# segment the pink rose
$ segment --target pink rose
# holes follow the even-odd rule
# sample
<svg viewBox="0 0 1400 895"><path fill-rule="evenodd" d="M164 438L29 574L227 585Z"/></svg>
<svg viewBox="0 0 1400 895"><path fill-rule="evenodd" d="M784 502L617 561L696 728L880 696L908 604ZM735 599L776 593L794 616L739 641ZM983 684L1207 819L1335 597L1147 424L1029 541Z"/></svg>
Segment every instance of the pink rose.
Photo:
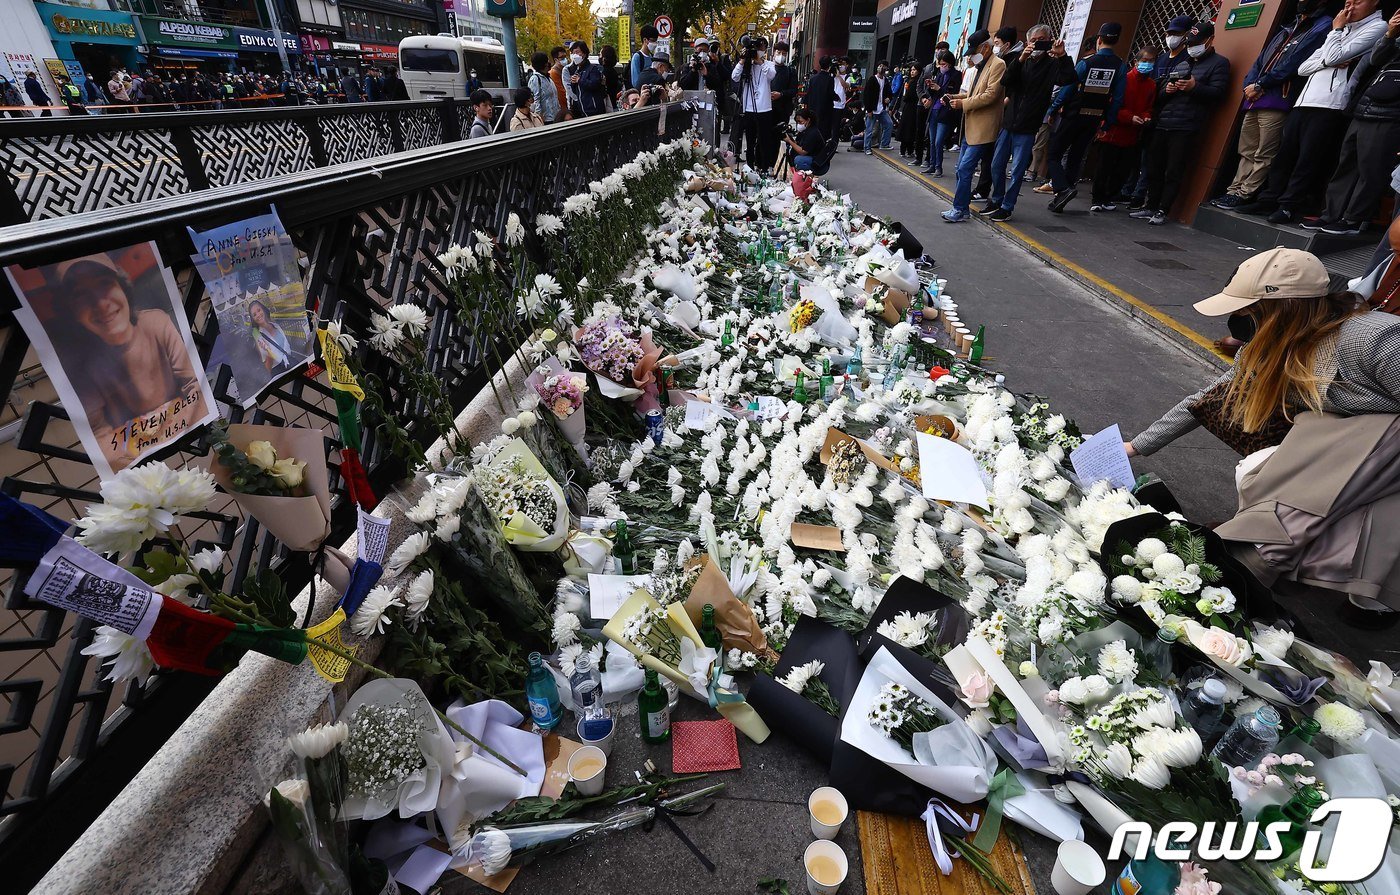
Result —
<svg viewBox="0 0 1400 895"><path fill-rule="evenodd" d="M569 416L573 410L572 402L566 397L561 396L555 399L552 408L555 415L561 418Z"/></svg>
<svg viewBox="0 0 1400 895"><path fill-rule="evenodd" d="M1250 651L1246 642L1232 634L1219 628L1210 627L1203 629L1196 639L1196 645L1201 651L1227 665L1238 667L1250 658Z"/></svg>
<svg viewBox="0 0 1400 895"><path fill-rule="evenodd" d="M971 708L983 708L988 706L990 697L994 689L994 685L986 675L974 671L968 678L960 683L963 701Z"/></svg>

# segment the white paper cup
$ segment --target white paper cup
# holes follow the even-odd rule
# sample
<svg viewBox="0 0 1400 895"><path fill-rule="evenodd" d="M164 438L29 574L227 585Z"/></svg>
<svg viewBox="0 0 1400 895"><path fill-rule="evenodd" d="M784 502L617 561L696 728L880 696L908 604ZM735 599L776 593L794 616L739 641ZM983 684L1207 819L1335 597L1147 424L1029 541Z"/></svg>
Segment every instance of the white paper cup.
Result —
<svg viewBox="0 0 1400 895"><path fill-rule="evenodd" d="M605 755L610 756L612 744L617 727L616 719L610 718L612 725L607 735L600 739L590 739L585 737L583 733L583 720L579 720L576 726L576 732L578 740L585 745L594 746L601 750Z"/></svg>
<svg viewBox="0 0 1400 895"><path fill-rule="evenodd" d="M843 850L833 842L825 840L818 840L809 844L804 853L804 867L809 895L835 895L848 874L849 866L847 858ZM819 858L829 859L835 862L839 875L834 883L819 882L813 877L810 867L813 860Z"/></svg>
<svg viewBox="0 0 1400 895"><path fill-rule="evenodd" d="M570 780L574 783L576 788L581 795L598 795L603 791L607 760L607 755L599 747L588 745L576 750L569 760L568 767ZM597 769L587 776L581 776L577 769L580 764L591 757L602 763Z"/></svg>
<svg viewBox="0 0 1400 895"><path fill-rule="evenodd" d="M826 786L814 790L809 797L808 802L810 824L813 836L820 840L834 840L849 813L848 803L840 791L833 787ZM833 824L825 823L817 819L813 812L815 804L828 800L838 806L840 814L839 819Z"/></svg>
<svg viewBox="0 0 1400 895"><path fill-rule="evenodd" d="M1051 875L1052 886L1058 895L1086 895L1106 880L1106 866L1096 850L1085 842L1077 840L1067 840L1058 847L1057 856Z"/></svg>

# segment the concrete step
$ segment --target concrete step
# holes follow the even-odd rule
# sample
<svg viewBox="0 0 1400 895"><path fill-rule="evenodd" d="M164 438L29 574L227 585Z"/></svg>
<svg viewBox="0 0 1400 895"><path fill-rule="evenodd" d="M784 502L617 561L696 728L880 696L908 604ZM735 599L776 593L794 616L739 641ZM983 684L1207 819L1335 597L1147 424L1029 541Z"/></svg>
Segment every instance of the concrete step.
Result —
<svg viewBox="0 0 1400 895"><path fill-rule="evenodd" d="M1374 245L1379 234L1367 231L1358 236L1337 236L1294 226L1269 224L1264 217L1242 214L1203 203L1198 209L1192 227L1210 234L1261 250L1273 247L1289 247L1302 249L1320 255L1347 250L1362 245Z"/></svg>

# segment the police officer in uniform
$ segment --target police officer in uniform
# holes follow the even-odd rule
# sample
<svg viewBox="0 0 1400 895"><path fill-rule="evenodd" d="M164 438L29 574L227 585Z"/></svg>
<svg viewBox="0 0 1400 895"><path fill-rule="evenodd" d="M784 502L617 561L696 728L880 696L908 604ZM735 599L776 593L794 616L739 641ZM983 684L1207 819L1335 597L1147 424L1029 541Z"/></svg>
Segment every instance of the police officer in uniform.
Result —
<svg viewBox="0 0 1400 895"><path fill-rule="evenodd" d="M1062 88L1062 121L1051 142L1049 168L1054 194L1049 206L1051 212L1060 213L1077 194L1075 185L1081 173L1085 157L1097 134L1115 120L1123 99L1126 82L1126 66L1113 49L1121 37L1123 27L1117 22L1106 22L1099 28L1096 52L1076 64L1077 82Z"/></svg>
<svg viewBox="0 0 1400 895"><path fill-rule="evenodd" d="M66 105L70 115L89 115L88 111L84 103L82 91L67 75L57 75L60 97Z"/></svg>

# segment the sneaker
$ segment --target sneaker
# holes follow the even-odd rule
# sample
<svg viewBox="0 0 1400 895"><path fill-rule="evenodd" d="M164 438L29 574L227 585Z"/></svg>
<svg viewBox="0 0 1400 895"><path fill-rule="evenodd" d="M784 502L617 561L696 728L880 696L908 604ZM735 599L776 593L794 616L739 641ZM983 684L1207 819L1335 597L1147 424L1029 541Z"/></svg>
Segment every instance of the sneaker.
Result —
<svg viewBox="0 0 1400 895"><path fill-rule="evenodd" d="M931 166L921 168L920 173L927 175L935 175L936 169Z"/></svg>
<svg viewBox="0 0 1400 895"><path fill-rule="evenodd" d="M999 210L1001 206L997 203L993 201L989 201L978 211L978 215L985 216L992 215L995 211Z"/></svg>
<svg viewBox="0 0 1400 895"><path fill-rule="evenodd" d="M922 167L922 162L912 157L908 157L907 165L911 167L917 168Z"/></svg>
<svg viewBox="0 0 1400 895"><path fill-rule="evenodd" d="M989 197L987 193L983 191L974 191L971 198L976 201L986 201Z"/></svg>
<svg viewBox="0 0 1400 895"><path fill-rule="evenodd" d="M1230 194L1226 194L1215 199L1210 202L1212 206L1223 209L1233 209L1241 205L1245 204L1245 198Z"/></svg>
<svg viewBox="0 0 1400 895"><path fill-rule="evenodd" d="M1049 182L1045 182L1034 188L1033 192L1041 194L1053 194L1053 187Z"/></svg>
<svg viewBox="0 0 1400 895"><path fill-rule="evenodd" d="M1331 222L1319 217L1315 219L1310 219L1302 221L1299 225L1302 229L1312 231L1321 231L1330 226L1332 226Z"/></svg>
<svg viewBox="0 0 1400 895"><path fill-rule="evenodd" d="M1327 225L1321 228L1322 232L1332 235L1348 236L1361 234L1363 230L1362 224L1345 220L1341 220L1335 223Z"/></svg>
<svg viewBox="0 0 1400 895"><path fill-rule="evenodd" d="M1145 206L1145 198L1134 197L1128 202L1128 206L1131 211L1135 211L1143 209Z"/></svg>
<svg viewBox="0 0 1400 895"><path fill-rule="evenodd" d="M1130 218L1135 219L1150 219L1156 213L1153 211L1144 207L1133 211L1129 215Z"/></svg>
<svg viewBox="0 0 1400 895"><path fill-rule="evenodd" d="M1269 224L1280 225L1291 225L1295 223L1295 216L1293 212L1287 209L1280 208L1269 214L1266 220Z"/></svg>
<svg viewBox="0 0 1400 895"><path fill-rule="evenodd" d="M1023 176L1023 181L1028 182L1033 182L1036 180L1036 176L1032 171L1027 171Z"/></svg>
<svg viewBox="0 0 1400 895"><path fill-rule="evenodd" d="M987 216L989 220L997 222L1004 222L1010 220L1012 216L1012 210L1003 207L996 210Z"/></svg>
<svg viewBox="0 0 1400 895"><path fill-rule="evenodd" d="M1064 209L1077 195L1077 190L1072 186L1064 190L1055 193L1053 198L1049 205L1049 210L1055 213L1062 213Z"/></svg>
<svg viewBox="0 0 1400 895"><path fill-rule="evenodd" d="M1268 215L1278 210L1278 206L1274 203L1260 200L1256 200L1251 202L1240 204L1234 210L1239 213L1248 215L1259 216L1263 216Z"/></svg>
<svg viewBox="0 0 1400 895"><path fill-rule="evenodd" d="M1090 212L1112 212L1117 210L1118 206L1116 203L1108 202L1096 203L1090 207Z"/></svg>
<svg viewBox="0 0 1400 895"><path fill-rule="evenodd" d="M970 219L970 214L966 212L960 212L955 209L950 209L947 211L943 212L941 216L946 222L953 223L965 222Z"/></svg>
<svg viewBox="0 0 1400 895"><path fill-rule="evenodd" d="M865 154L869 156L873 154L873 150L869 149L865 149L867 150L864 150Z"/></svg>
<svg viewBox="0 0 1400 895"><path fill-rule="evenodd" d="M939 178L943 177L944 173L941 168L937 168L932 172L932 176Z"/></svg>
<svg viewBox="0 0 1400 895"><path fill-rule="evenodd" d="M1158 226L1167 224L1168 219L1164 211L1156 211L1148 220L1149 224Z"/></svg>

